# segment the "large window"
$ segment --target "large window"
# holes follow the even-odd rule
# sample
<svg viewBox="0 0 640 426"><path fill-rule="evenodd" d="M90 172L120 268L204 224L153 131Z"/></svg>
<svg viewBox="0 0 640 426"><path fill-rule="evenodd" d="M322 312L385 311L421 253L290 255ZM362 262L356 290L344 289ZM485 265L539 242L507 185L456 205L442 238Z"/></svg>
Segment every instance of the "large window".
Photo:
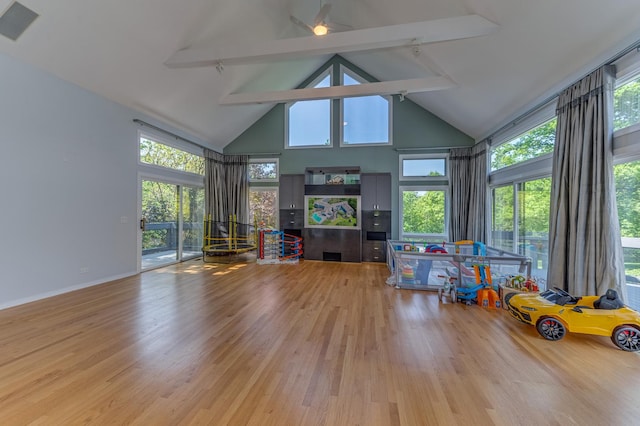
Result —
<svg viewBox="0 0 640 426"><path fill-rule="evenodd" d="M549 222L551 182L552 154L555 142L556 118L548 118L552 108L544 108L537 114L525 120L524 124L514 131L503 138L504 142L496 144L491 151L491 172L489 178L491 193L491 201L490 246L527 256L532 259L532 275L544 283L547 274L548 264Z"/></svg>
<svg viewBox="0 0 640 426"><path fill-rule="evenodd" d="M416 238L420 238L434 241L447 240L448 220L447 214L448 202L447 198L448 189L445 187L401 187L400 191L401 203L400 201L401 213L401 239Z"/></svg>
<svg viewBox="0 0 640 426"><path fill-rule="evenodd" d="M627 303L635 309L640 310L640 160L615 165L614 169L617 203L622 241L628 298Z"/></svg>
<svg viewBox="0 0 640 426"><path fill-rule="evenodd" d="M548 263L549 217L551 182L551 177L545 177L492 188L491 243L493 247L527 256L532 259L532 275L540 279L546 279Z"/></svg>
<svg viewBox="0 0 640 426"><path fill-rule="evenodd" d="M329 147L332 145L331 118L332 103L330 99L322 99L318 100L299 101L287 105L285 115L286 119L287 139L286 148L292 148ZM317 88L328 87L332 86L331 72L331 68L320 75L309 87Z"/></svg>
<svg viewBox="0 0 640 426"><path fill-rule="evenodd" d="M285 148L291 149L300 148L329 148L334 146L334 137L340 140L339 146L345 147L379 145L390 145L392 132L392 100L391 96L372 95L342 98L338 101L334 99L323 99L292 102L287 104L285 108ZM309 84L306 88L324 88L332 86L350 86L368 83L367 79L337 62L330 66Z"/></svg>
<svg viewBox="0 0 640 426"><path fill-rule="evenodd" d="M341 103L342 109L341 146L381 144L391 144L390 129L391 98L387 96L376 96L371 96L344 98ZM341 73L342 85L355 85L367 82L352 72L341 66Z"/></svg>
<svg viewBox="0 0 640 426"><path fill-rule="evenodd" d="M200 175L204 175L204 160L203 156L188 152L163 143L159 142L157 138L142 133L139 138L139 158L141 163L147 164L180 171L192 173Z"/></svg>
<svg viewBox="0 0 640 426"><path fill-rule="evenodd" d="M553 152L555 140L556 117L512 139L495 147L491 151L491 170L494 171L545 155Z"/></svg>

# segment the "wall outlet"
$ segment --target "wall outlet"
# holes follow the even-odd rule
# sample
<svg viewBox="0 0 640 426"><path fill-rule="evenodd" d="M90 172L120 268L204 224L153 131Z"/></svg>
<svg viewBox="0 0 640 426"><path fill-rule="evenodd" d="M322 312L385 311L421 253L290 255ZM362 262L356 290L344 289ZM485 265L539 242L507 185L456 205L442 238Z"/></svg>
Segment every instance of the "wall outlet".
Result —
<svg viewBox="0 0 640 426"><path fill-rule="evenodd" d="M126 216L121 216L120 219L120 223L124 224L127 223L128 223L128 217Z"/></svg>
<svg viewBox="0 0 640 426"><path fill-rule="evenodd" d="M86 267L81 267L80 269L80 273L82 274L90 272L89 271L89 267L84 266Z"/></svg>

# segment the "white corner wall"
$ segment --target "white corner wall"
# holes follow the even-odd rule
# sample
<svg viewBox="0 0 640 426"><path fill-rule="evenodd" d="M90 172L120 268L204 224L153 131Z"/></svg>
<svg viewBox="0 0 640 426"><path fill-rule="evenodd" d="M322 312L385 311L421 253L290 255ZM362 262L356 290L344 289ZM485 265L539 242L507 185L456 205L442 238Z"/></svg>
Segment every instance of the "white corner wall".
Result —
<svg viewBox="0 0 640 426"><path fill-rule="evenodd" d="M137 273L137 133L138 127L132 120L147 117L0 53L0 181L2 185L2 196L0 204L0 309L130 275Z"/></svg>

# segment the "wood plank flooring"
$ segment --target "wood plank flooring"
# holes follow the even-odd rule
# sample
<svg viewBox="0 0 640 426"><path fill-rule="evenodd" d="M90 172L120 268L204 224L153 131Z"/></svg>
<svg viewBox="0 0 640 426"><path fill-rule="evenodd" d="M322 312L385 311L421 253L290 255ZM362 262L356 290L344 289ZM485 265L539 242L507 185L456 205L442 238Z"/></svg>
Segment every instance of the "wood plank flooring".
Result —
<svg viewBox="0 0 640 426"><path fill-rule="evenodd" d="M384 265L302 261L299 265L259 265L252 263L216 265L192 261L33 303L0 311L0 425L192 425L637 425L640 417L640 355L621 352L605 337L569 335L561 342L544 341L532 327L511 320L505 312L439 301L435 293L395 289L384 284L389 272Z"/></svg>

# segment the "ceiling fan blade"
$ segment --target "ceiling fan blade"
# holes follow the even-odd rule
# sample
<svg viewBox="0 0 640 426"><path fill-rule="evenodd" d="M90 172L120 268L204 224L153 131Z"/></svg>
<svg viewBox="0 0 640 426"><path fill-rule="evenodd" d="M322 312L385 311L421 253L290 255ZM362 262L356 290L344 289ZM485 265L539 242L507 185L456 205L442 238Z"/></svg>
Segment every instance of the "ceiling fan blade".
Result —
<svg viewBox="0 0 640 426"><path fill-rule="evenodd" d="M349 25L333 22L326 22L326 25L331 32L337 32L348 31L353 30L353 27Z"/></svg>
<svg viewBox="0 0 640 426"><path fill-rule="evenodd" d="M331 8L331 3L327 3L322 6L320 10L314 19L314 23L313 25L314 27L320 24L324 21L328 14Z"/></svg>
<svg viewBox="0 0 640 426"><path fill-rule="evenodd" d="M313 27L305 23L299 19L292 15L290 15L290 20L295 24L299 26L312 33L313 33Z"/></svg>

